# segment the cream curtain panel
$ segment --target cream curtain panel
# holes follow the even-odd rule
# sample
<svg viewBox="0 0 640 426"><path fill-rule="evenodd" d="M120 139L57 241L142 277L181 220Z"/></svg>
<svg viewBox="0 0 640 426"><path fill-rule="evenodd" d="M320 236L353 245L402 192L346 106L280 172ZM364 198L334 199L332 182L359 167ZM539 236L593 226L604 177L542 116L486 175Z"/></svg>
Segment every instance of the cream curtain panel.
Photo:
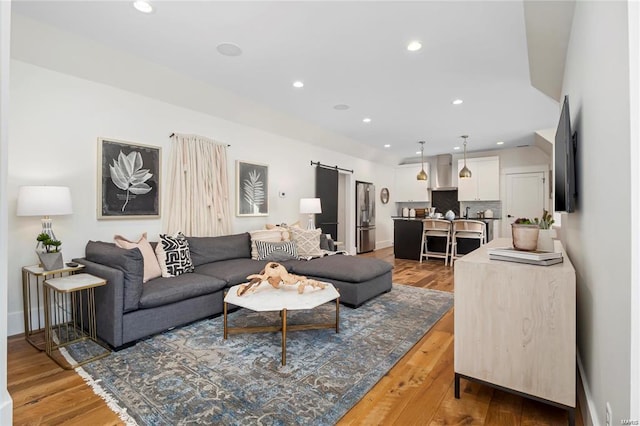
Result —
<svg viewBox="0 0 640 426"><path fill-rule="evenodd" d="M169 178L168 191L164 199L168 211L167 232L172 234L181 230L186 236L210 236L227 235L231 233L231 225L227 167L226 145L217 143L213 140L202 136L175 133L172 137L172 144L169 162Z"/></svg>

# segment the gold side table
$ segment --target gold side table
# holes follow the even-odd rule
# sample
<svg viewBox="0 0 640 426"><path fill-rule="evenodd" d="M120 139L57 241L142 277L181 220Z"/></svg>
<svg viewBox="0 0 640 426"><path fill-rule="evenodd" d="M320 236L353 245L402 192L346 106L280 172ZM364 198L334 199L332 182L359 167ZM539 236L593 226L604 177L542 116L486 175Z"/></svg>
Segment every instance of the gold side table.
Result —
<svg viewBox="0 0 640 426"><path fill-rule="evenodd" d="M87 273L81 273L58 278L45 279L43 291L45 311L45 329L46 353L63 368L72 369L104 357L110 354L111 350L97 339L96 324L95 288L106 284L106 280ZM69 359L59 350L64 347L69 347L74 350ZM79 346L73 344L89 341ZM76 360L79 356L83 356L81 360Z"/></svg>
<svg viewBox="0 0 640 426"><path fill-rule="evenodd" d="M43 281L49 278L61 277L74 274L83 269L84 265L80 264L74 267L65 267L61 269L48 271L37 265L26 266L22 268L23 300L24 328L25 339L33 346L41 351L45 349L44 326L44 318L41 310L42 288Z"/></svg>

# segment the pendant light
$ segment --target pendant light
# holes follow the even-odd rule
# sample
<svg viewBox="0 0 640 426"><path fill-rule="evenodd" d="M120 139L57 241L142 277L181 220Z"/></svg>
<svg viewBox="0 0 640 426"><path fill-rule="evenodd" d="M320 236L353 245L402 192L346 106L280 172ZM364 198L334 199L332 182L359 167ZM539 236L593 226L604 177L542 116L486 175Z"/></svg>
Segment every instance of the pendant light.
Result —
<svg viewBox="0 0 640 426"><path fill-rule="evenodd" d="M420 181L426 181L428 178L428 176L424 169L424 147L425 141L419 141L419 144L421 144L421 162L422 166L421 171L417 174L416 179Z"/></svg>
<svg viewBox="0 0 640 426"><path fill-rule="evenodd" d="M466 162L466 153L467 141L468 135L463 135L461 136L464 140L464 165L462 169L460 170L459 174L459 178L471 178L472 174L469 168L467 167Z"/></svg>

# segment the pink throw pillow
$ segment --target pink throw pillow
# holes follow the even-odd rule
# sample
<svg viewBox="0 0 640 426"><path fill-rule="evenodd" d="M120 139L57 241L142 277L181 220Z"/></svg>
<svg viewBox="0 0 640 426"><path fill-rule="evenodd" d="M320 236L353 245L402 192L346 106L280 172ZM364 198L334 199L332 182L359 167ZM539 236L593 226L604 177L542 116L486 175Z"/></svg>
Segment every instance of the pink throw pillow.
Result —
<svg viewBox="0 0 640 426"><path fill-rule="evenodd" d="M142 252L144 268L143 278L143 282L146 282L151 279L156 278L161 276L161 269L154 251L147 239L147 233L145 232L138 241L131 241L119 235L115 235L114 239L116 246L125 249L130 249L137 248Z"/></svg>

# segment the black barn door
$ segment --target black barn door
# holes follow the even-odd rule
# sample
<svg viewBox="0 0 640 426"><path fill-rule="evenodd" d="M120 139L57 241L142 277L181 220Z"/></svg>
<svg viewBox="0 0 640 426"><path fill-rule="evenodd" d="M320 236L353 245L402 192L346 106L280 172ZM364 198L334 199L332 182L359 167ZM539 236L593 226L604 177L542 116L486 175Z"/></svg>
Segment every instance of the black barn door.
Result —
<svg viewBox="0 0 640 426"><path fill-rule="evenodd" d="M321 199L322 214L316 214L316 226L321 228L324 234L331 234L332 240L337 241L338 213L338 184L339 174L337 170L320 167L316 167L316 197Z"/></svg>

